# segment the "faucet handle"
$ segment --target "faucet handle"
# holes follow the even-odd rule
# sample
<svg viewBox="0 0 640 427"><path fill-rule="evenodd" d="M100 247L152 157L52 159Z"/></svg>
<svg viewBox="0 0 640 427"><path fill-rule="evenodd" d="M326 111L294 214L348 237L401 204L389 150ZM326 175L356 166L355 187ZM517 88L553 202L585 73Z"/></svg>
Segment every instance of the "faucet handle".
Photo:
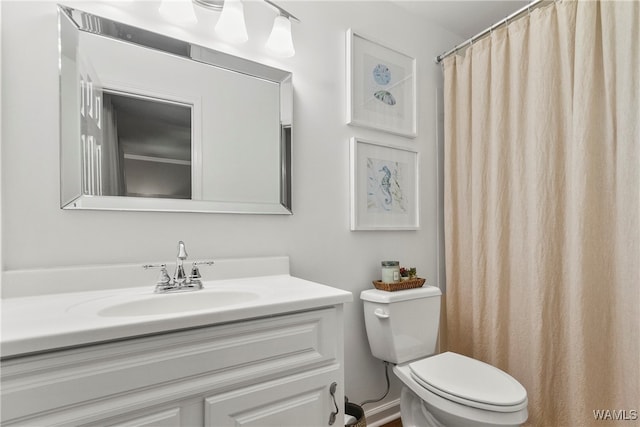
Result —
<svg viewBox="0 0 640 427"><path fill-rule="evenodd" d="M213 265L215 261L196 261L192 263L191 273L190 274L189 279L193 281L195 280L200 281L198 280L202 277L200 273L198 265Z"/></svg>
<svg viewBox="0 0 640 427"><path fill-rule="evenodd" d="M171 279L168 273L166 268L166 264L147 264L142 267L146 269L160 269L160 275L156 283L157 285L161 286L165 286L170 285Z"/></svg>
<svg viewBox="0 0 640 427"><path fill-rule="evenodd" d="M194 279L198 279L202 277L201 276L199 270L198 265L213 265L215 261L196 261L192 263L192 267L191 271L190 278Z"/></svg>
<svg viewBox="0 0 640 427"><path fill-rule="evenodd" d="M191 263L191 273L193 276L194 272L199 275L197 276L200 277L200 271L198 268L199 265L212 265L216 263L212 261L194 261L192 265Z"/></svg>
<svg viewBox="0 0 640 427"><path fill-rule="evenodd" d="M215 262L212 260L203 260L205 261L199 260L201 261L197 261L193 262L194 267L195 266L200 265L214 265Z"/></svg>
<svg viewBox="0 0 640 427"><path fill-rule="evenodd" d="M199 279L202 277L200 273L199 269L195 263L192 267L191 271L190 276L189 275L190 280Z"/></svg>

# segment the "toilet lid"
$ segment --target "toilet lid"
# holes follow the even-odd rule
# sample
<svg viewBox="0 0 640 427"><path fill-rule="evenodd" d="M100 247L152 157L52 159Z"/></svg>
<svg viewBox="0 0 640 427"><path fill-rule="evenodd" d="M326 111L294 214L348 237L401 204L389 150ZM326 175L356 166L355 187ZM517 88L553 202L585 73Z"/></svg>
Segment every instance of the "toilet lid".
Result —
<svg viewBox="0 0 640 427"><path fill-rule="evenodd" d="M523 386L515 379L503 371L486 363L461 355L449 351L432 357L413 362L409 364L412 376L419 384L431 391L445 398L470 406L485 409L489 406L504 410L508 407L512 410L518 410L513 406L526 406L527 394Z"/></svg>

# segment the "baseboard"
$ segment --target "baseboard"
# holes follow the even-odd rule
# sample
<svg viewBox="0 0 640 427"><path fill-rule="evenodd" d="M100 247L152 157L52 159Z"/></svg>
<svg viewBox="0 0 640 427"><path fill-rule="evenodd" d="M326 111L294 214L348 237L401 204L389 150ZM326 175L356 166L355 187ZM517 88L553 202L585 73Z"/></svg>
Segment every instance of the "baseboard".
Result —
<svg viewBox="0 0 640 427"><path fill-rule="evenodd" d="M400 418L400 399L396 399L365 411L365 415L367 423L367 427L379 427L387 423Z"/></svg>

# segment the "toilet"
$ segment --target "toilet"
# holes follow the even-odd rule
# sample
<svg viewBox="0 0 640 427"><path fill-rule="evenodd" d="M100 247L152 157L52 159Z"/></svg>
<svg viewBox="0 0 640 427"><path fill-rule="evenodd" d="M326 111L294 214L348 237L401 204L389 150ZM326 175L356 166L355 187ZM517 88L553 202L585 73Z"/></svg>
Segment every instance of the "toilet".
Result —
<svg viewBox="0 0 640 427"><path fill-rule="evenodd" d="M361 298L364 303L364 314L369 344L374 357L394 364L393 372L403 383L400 401L400 408L403 426L408 427L443 426L447 427L498 426L519 426L527 420L527 392L520 383L502 370L480 361L452 352L436 353L440 314L441 291L438 287L427 286L420 288L391 292L372 289L361 292Z"/></svg>

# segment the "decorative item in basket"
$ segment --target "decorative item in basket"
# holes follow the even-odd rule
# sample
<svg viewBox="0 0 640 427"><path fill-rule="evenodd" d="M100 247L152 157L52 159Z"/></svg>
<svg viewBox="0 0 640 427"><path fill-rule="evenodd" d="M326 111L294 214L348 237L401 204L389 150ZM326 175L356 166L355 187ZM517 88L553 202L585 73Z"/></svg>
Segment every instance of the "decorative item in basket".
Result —
<svg viewBox="0 0 640 427"><path fill-rule="evenodd" d="M417 278L417 271L415 267L408 268L404 267L399 268L400 276L401 281L402 280L415 279Z"/></svg>
<svg viewBox="0 0 640 427"><path fill-rule="evenodd" d="M421 278L416 278L412 279L409 279L398 282L388 283L380 281L374 281L372 282L375 288L379 290L388 291L396 291L409 289L422 287L426 280L427 279Z"/></svg>

